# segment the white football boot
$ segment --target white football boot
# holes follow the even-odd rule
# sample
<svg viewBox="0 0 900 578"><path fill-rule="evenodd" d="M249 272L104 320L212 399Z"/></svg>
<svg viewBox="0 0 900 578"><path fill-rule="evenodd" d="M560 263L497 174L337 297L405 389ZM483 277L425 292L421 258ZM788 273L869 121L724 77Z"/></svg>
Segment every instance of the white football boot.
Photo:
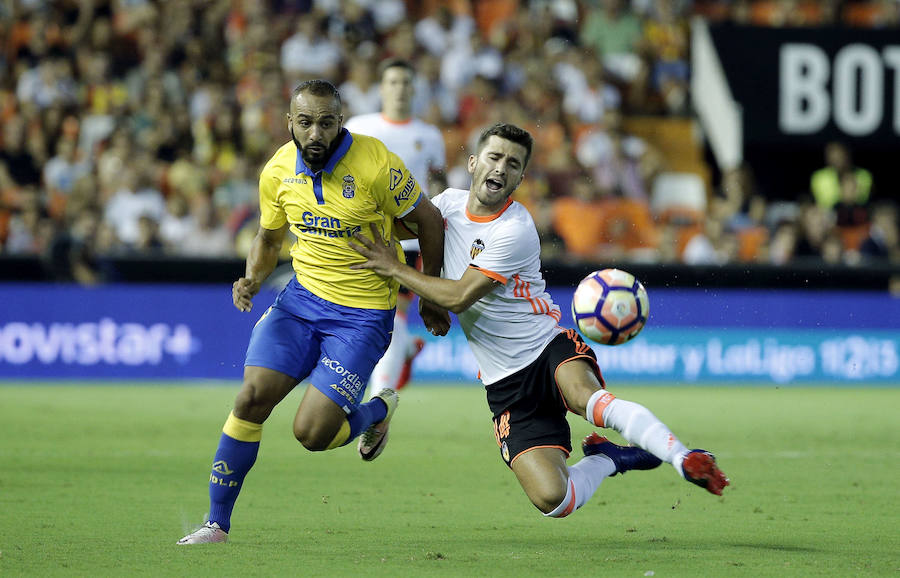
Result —
<svg viewBox="0 0 900 578"><path fill-rule="evenodd" d="M373 397L378 397L387 405L387 413L385 418L381 421L372 425L360 436L358 444L358 452L362 459L366 461L371 461L378 457L382 452L387 443L389 430L389 424L399 402L399 396L393 389L385 388Z"/></svg>
<svg viewBox="0 0 900 578"><path fill-rule="evenodd" d="M222 543L227 542L228 534L215 522L206 522L203 526L179 540L176 545L189 545L207 543Z"/></svg>

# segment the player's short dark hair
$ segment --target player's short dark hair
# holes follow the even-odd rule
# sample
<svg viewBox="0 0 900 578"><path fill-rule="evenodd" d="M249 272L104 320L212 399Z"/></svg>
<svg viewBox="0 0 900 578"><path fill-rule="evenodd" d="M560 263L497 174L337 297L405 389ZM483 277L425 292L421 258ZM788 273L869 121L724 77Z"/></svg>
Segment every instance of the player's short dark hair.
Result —
<svg viewBox="0 0 900 578"><path fill-rule="evenodd" d="M383 77L386 71L392 68L402 68L408 71L411 75L415 75L415 69L411 62L405 59L393 57L383 60L379 65L378 71L379 73L379 78Z"/></svg>
<svg viewBox="0 0 900 578"><path fill-rule="evenodd" d="M292 102L296 97L302 93L307 93L314 96L326 97L331 95L341 106L341 98L338 89L329 81L321 79L312 79L299 83L292 92Z"/></svg>
<svg viewBox="0 0 900 578"><path fill-rule="evenodd" d="M526 150L526 156L524 160L525 167L527 166L532 152L533 144L533 139L529 132L515 125L504 123L498 123L482 131L477 143L477 151L480 152L490 136L495 136L522 145Z"/></svg>

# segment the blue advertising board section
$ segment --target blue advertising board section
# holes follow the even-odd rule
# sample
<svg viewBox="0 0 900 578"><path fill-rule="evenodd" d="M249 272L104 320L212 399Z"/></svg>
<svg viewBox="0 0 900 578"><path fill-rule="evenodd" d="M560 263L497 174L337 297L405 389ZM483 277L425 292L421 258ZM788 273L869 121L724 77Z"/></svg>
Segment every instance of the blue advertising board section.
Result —
<svg viewBox="0 0 900 578"><path fill-rule="evenodd" d="M63 285L27 284L2 284L0 290L0 377L31 378L187 378L240 379L249 331L274 298L274 292L258 295L252 313L242 314L232 306L230 286L166 285L113 285L91 288Z"/></svg>
<svg viewBox="0 0 900 578"><path fill-rule="evenodd" d="M771 383L862 382L900 386L900 300L885 293L865 292L669 289L650 288L650 319L639 337L621 346L593 346L605 378L612 384L626 380L694 382L712 385L752 381ZM428 336L421 327L412 329L429 342L413 365L418 379L474 379L478 369L459 330L445 339ZM572 326L570 314L572 288L554 287L550 291L563 312L563 325Z"/></svg>
<svg viewBox="0 0 900 578"><path fill-rule="evenodd" d="M872 292L650 289L651 307L649 324L635 340L617 347L594 346L605 376L611 383L636 380L691 382L711 384L754 381L769 383L860 382L900 385L900 299ZM165 285L117 285L94 288L32 284L0 284L0 378L177 378L240 379L248 336L254 324L276 295L270 290L257 296L252 314L239 313L232 305L229 286ZM426 333L416 315L410 315L411 331L428 342L414 364L415 379L477 383L477 365L456 322L448 337L437 338ZM564 313L562 325L570 326L571 287L550 289Z"/></svg>

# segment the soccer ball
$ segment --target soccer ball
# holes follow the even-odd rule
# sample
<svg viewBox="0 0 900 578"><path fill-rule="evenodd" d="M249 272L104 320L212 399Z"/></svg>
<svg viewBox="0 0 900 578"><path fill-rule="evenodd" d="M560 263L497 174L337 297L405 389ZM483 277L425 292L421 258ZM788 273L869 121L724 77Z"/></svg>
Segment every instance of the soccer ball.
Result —
<svg viewBox="0 0 900 578"><path fill-rule="evenodd" d="M632 339L643 329L649 314L649 300L645 288L632 274L618 269L604 269L591 273L581 281L575 291L572 302L572 316L580 332L591 340L604 345L619 345Z"/></svg>

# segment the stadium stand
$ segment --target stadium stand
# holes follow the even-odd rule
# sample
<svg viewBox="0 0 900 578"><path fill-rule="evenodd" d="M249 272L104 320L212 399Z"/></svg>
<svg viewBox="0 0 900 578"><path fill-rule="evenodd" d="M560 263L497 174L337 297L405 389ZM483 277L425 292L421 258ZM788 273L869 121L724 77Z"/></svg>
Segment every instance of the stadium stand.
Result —
<svg viewBox="0 0 900 578"><path fill-rule="evenodd" d="M450 185L466 187L465 152L484 125L503 119L532 130L539 144L521 198L533 212L552 255L571 262L611 259L680 262L684 246L700 231L719 230L735 244L728 259L744 263L768 263L770 242L783 223L761 217L773 202L799 203L803 190L742 190L734 196L728 175L710 163L690 112L688 18L766 26L897 27L900 5L892 0L857 2L666 0L430 0L270 1L186 0L182 2L95 0L0 2L0 258L41 257L57 278L96 283L110 278L103 260L131 257L240 258L256 219L255 178L261 164L284 139L283 110L286 96L296 81L322 75L345 89L354 107L373 106L364 71L387 56L412 59L420 71L416 113L442 128L447 143ZM879 173L871 172L873 196L859 213L826 212L827 233L841 239L837 262L855 262L869 235L870 204L877 200ZM576 201L576 187L600 206L593 234L570 216L584 201ZM658 204L673 173L690 184L691 193L676 193L679 203L662 210ZM869 258L892 262L897 258L896 235L886 235L890 247ZM805 228L792 221L802 245L821 247L804 239Z"/></svg>

